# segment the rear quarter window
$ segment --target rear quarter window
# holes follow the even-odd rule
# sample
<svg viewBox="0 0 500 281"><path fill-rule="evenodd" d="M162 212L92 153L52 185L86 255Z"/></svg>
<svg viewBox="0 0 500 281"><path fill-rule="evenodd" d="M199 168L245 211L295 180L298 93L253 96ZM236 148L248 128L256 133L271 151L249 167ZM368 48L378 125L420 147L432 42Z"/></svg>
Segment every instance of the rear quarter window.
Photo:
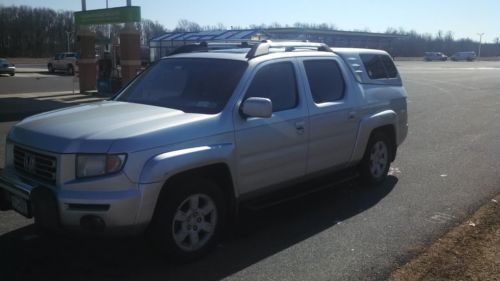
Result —
<svg viewBox="0 0 500 281"><path fill-rule="evenodd" d="M386 55L370 54L360 54L360 57L365 67L367 73L370 79L374 80L381 79L396 78L398 73L396 68L391 58Z"/></svg>
<svg viewBox="0 0 500 281"><path fill-rule="evenodd" d="M387 73L387 77L390 78L396 78L398 74L397 70L394 64L393 60L386 55L382 55L380 56L381 58Z"/></svg>

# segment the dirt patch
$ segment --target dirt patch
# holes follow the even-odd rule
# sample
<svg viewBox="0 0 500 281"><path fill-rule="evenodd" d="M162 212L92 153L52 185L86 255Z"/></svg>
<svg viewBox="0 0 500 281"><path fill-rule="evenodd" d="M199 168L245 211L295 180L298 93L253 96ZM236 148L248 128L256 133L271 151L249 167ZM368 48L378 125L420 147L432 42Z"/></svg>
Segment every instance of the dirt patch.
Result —
<svg viewBox="0 0 500 281"><path fill-rule="evenodd" d="M394 272L393 272L389 280L396 281L450 280L496 280L500 281L500 195L481 208L471 217L462 224L449 232L428 248L419 256Z"/></svg>

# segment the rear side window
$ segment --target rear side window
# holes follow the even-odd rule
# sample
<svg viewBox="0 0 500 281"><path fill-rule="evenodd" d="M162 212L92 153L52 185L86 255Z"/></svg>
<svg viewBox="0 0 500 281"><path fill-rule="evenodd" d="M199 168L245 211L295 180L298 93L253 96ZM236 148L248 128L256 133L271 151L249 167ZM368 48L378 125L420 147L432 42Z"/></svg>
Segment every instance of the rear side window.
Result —
<svg viewBox="0 0 500 281"><path fill-rule="evenodd" d="M282 111L296 107L298 103L296 80L293 65L289 62L280 62L264 66L256 74L247 92L246 97L258 97L269 98L272 102L274 112Z"/></svg>
<svg viewBox="0 0 500 281"><path fill-rule="evenodd" d="M360 54L361 59L366 69L367 73L370 78L374 80L378 79L397 78L397 71L395 66L391 59L387 55L365 54Z"/></svg>
<svg viewBox="0 0 500 281"><path fill-rule="evenodd" d="M345 83L341 71L337 62L332 60L309 60L304 62L306 72L312 96L315 103L320 103L336 101L343 98L345 89Z"/></svg>

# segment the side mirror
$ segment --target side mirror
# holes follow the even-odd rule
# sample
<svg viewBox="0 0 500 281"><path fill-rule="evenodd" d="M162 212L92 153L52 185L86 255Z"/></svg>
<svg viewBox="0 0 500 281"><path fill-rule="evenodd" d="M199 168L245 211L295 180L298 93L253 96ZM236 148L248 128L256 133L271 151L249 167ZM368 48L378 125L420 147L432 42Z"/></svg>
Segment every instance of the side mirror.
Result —
<svg viewBox="0 0 500 281"><path fill-rule="evenodd" d="M267 98L255 97L250 97L244 101L241 107L241 112L247 117L253 117L268 118L272 116L272 102L271 100Z"/></svg>

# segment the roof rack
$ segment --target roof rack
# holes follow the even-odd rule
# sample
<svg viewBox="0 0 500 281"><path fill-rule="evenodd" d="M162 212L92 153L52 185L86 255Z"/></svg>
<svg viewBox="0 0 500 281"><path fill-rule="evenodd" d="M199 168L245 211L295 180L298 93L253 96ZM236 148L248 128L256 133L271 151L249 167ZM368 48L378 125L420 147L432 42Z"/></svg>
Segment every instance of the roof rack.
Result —
<svg viewBox="0 0 500 281"><path fill-rule="evenodd" d="M297 50L311 50L327 52L333 52L328 45L323 43L301 42L271 42L269 40L256 45L253 45L251 49L247 54L246 58L250 59L267 54L269 54L271 49L284 49L285 52L291 52Z"/></svg>
<svg viewBox="0 0 500 281"><path fill-rule="evenodd" d="M193 44L189 44L181 46L168 54L168 56L178 54L184 53L201 52L207 52L213 50L235 49L238 48L252 48L248 41L229 43L219 43L221 42L213 43L209 43L205 41L201 41L203 42Z"/></svg>
<svg viewBox="0 0 500 281"><path fill-rule="evenodd" d="M214 50L218 50L242 48L248 48L250 49L246 55L246 58L250 59L271 53L271 49L284 49L284 52L290 52L298 50L304 50L328 52L333 52L328 45L323 43L301 42L288 41L278 42L273 42L269 40L264 41L250 41L252 42L245 41L238 43L208 43L205 41L198 43L185 45L178 48L169 54L168 56L183 53L202 52L206 52Z"/></svg>

